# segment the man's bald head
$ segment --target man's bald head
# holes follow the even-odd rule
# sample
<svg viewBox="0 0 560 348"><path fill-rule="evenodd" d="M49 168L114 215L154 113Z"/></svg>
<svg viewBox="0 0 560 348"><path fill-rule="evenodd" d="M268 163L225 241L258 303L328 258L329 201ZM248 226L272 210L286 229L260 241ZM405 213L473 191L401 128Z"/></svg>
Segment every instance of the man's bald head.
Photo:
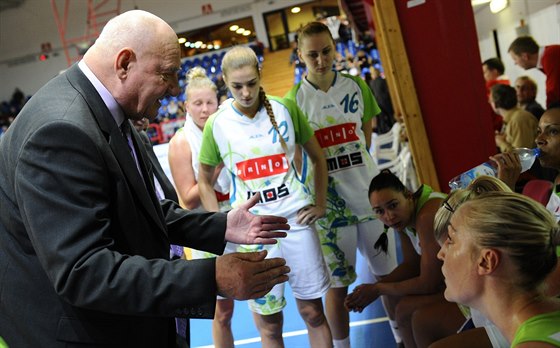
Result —
<svg viewBox="0 0 560 348"><path fill-rule="evenodd" d="M87 63L89 56L95 55L97 58L100 55L105 57L115 55L122 49L127 47L133 49L135 53L140 55L148 53L161 52L162 47L170 44L177 45L177 36L171 27L164 21L160 18L148 12L140 10L131 10L111 19L105 26L95 43L86 53L84 57Z"/></svg>
<svg viewBox="0 0 560 348"><path fill-rule="evenodd" d="M179 91L177 72L180 68L180 49L177 36L171 27L160 18L148 12L139 10L133 10L124 13L110 20L106 25L96 42L84 55L84 61L103 85L104 85L124 111L126 116L131 119L154 118L160 105L158 101L168 95L177 95Z"/></svg>

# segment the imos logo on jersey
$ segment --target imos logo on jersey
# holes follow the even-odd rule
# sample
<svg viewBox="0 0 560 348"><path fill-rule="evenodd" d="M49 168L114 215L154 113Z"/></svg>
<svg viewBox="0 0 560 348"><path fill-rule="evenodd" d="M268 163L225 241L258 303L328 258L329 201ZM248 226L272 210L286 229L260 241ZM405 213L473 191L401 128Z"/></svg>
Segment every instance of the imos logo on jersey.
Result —
<svg viewBox="0 0 560 348"><path fill-rule="evenodd" d="M332 172L348 168L354 166L363 165L363 158L361 152L353 152L355 153L346 154L334 157L327 158L327 166L328 172Z"/></svg>
<svg viewBox="0 0 560 348"><path fill-rule="evenodd" d="M316 130L315 135L319 143L322 148L326 148L331 146L359 140L359 137L357 136L355 131L356 127L356 123L344 123L346 124L341 124Z"/></svg>
<svg viewBox="0 0 560 348"><path fill-rule="evenodd" d="M260 191L261 195L260 196L259 203L265 203L273 201L280 199L289 195L289 190L285 183L279 187L275 188L271 188L264 190ZM253 196L257 194L257 192L249 191L247 194L247 200Z"/></svg>
<svg viewBox="0 0 560 348"><path fill-rule="evenodd" d="M244 181L256 179L270 176L285 173L288 171L289 167L285 154L277 154L275 155L268 156L247 160L236 164L237 170L237 176Z"/></svg>

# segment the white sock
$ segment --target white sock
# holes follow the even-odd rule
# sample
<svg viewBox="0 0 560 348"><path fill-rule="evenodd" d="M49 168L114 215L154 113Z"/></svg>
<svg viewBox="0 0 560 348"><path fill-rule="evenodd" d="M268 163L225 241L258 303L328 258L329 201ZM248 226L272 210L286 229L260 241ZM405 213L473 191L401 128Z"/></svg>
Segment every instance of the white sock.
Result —
<svg viewBox="0 0 560 348"><path fill-rule="evenodd" d="M333 339L333 348L350 348L350 340L349 336L345 338L340 340Z"/></svg>
<svg viewBox="0 0 560 348"><path fill-rule="evenodd" d="M394 338L397 344L402 342L402 339L400 335L397 323L393 320L389 320L390 327L394 337Z"/></svg>

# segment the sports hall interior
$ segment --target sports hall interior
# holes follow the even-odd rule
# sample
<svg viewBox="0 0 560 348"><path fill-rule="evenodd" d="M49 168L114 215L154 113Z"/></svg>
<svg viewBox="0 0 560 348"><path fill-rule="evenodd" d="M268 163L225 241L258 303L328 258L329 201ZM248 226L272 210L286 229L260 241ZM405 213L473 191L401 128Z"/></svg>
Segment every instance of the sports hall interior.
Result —
<svg viewBox="0 0 560 348"><path fill-rule="evenodd" d="M325 14L348 19L354 33L355 49L365 51L370 61L368 69L375 67L381 70L388 84L395 111L395 124L388 132L374 136L371 151L380 168L390 168L412 190L424 183L439 191L449 192L448 181L454 176L487 160L496 150L481 65L485 59L500 57L511 82L521 75L531 76L538 83L537 101L544 105L544 75L536 69L525 71L514 64L507 51L509 44L519 35L530 34L542 45L560 43L560 3L556 0L508 0L503 10L494 13L488 1L410 0L406 1L374 0L128 0L95 1L91 0L0 0L0 102L0 123L5 133L21 105L11 105L16 89L28 98L50 79L76 62L110 17L131 9L142 9L160 16L172 26L182 41L182 74L195 65L203 66L216 80L220 72L219 60L231 45L245 44L254 48L262 63L262 86L269 95L282 96L304 75L291 61L296 33L301 26ZM351 315L351 339L355 347L392 347L394 343L384 310L377 300L363 312ZM181 104L185 100L180 97L165 101L157 121L147 130L165 170L166 144L184 121ZM232 323L237 347L260 347L259 336L246 305L238 301ZM284 316L284 339L287 347L306 347L308 343L304 324L293 302L288 301ZM191 347L212 347L211 323L207 320L191 320ZM373 281L362 261L358 262L359 283ZM361 37L368 32L374 38L375 50L361 42ZM357 74L363 77L366 71L358 69Z"/></svg>

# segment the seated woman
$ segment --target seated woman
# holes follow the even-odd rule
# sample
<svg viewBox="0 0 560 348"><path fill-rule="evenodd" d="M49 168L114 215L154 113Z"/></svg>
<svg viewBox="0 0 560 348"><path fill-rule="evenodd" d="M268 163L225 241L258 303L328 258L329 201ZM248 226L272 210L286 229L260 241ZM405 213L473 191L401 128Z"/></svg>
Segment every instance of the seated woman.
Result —
<svg viewBox="0 0 560 348"><path fill-rule="evenodd" d="M472 347L483 348L508 348L509 344L497 328L479 312L470 308L446 301L435 305L423 307L415 312L412 319L412 325L415 339L419 347L442 348L452 347L457 348L468 348ZM486 192L497 191L512 192L509 186L502 181L494 177L488 176L479 176L468 185L467 189L454 190L447 198L437 212L434 221L434 235L440 245L445 242L453 207L455 207L471 198ZM459 307L468 319L463 325L459 326L447 319L447 313L457 310Z"/></svg>
<svg viewBox="0 0 560 348"><path fill-rule="evenodd" d="M441 270L441 264L436 257L439 246L434 236L433 225L435 214L445 197L444 193L434 192L428 185L423 185L414 193L410 192L394 174L385 170L372 179L369 189L370 202L374 212L383 223L397 231L400 237L403 257L403 261L395 270L375 284L364 284L357 286L353 292L347 296L345 303L348 310L360 312L381 295L387 295L389 300L387 311L390 319L396 319L401 336L406 347L416 347L411 327L411 318L414 312L423 306L431 305L445 301L443 294L444 285ZM465 319L458 309L454 312L448 313L447 320L455 322L458 327Z"/></svg>
<svg viewBox="0 0 560 348"><path fill-rule="evenodd" d="M478 310L496 325L513 347L560 347L560 300L545 295L543 284L546 278L557 264L556 248L560 242L560 229L551 213L539 203L523 195L509 192L488 192L472 198L457 207L449 207L453 212L448 231L448 237L437 256L443 261L442 271L446 282L445 299L469 306Z"/></svg>

